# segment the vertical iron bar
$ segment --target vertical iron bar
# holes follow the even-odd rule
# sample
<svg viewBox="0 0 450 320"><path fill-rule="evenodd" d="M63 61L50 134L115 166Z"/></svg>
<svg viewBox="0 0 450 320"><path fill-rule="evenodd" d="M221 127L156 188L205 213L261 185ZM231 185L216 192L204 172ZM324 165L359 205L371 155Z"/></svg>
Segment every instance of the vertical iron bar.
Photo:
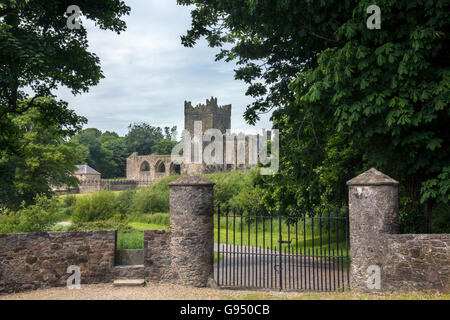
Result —
<svg viewBox="0 0 450 320"><path fill-rule="evenodd" d="M306 212L303 212L303 236L304 240L303 244L304 246L303 250L303 254L304 278L304 288L307 289L306 280L307 279L306 272L306 251L307 253L306 246Z"/></svg>
<svg viewBox="0 0 450 320"><path fill-rule="evenodd" d="M229 250L228 231L228 220L229 208L227 208L226 211L226 258L225 269L226 285L228 285L228 266L230 262Z"/></svg>
<svg viewBox="0 0 450 320"><path fill-rule="evenodd" d="M290 214L291 214L288 210L287 215L287 219L288 235L288 266L289 266L288 270L289 274L288 285L289 289L291 289L291 260L290 253L291 255L290 244Z"/></svg>
<svg viewBox="0 0 450 320"><path fill-rule="evenodd" d="M335 259L335 254L334 247L332 252L333 256L333 288L335 292L336 290L336 276Z"/></svg>
<svg viewBox="0 0 450 320"><path fill-rule="evenodd" d="M313 290L317 289L316 288L315 277L315 259L314 254L315 256L314 250L315 252L314 235L314 212L311 212L311 221L312 247L311 252L312 250L312 256L310 259L312 258L312 265L313 283Z"/></svg>
<svg viewBox="0 0 450 320"><path fill-rule="evenodd" d="M257 288L258 284L258 245L258 213L256 210L255 219L255 260L256 273L255 276L255 285Z"/></svg>
<svg viewBox="0 0 450 320"><path fill-rule="evenodd" d="M304 289L303 273L302 271L303 267L302 260L303 262L302 248L300 248L300 257L299 255L300 263L300 288L303 289Z"/></svg>
<svg viewBox="0 0 450 320"><path fill-rule="evenodd" d="M320 208L319 213L320 233L320 288L323 292L323 265L322 246L322 211Z"/></svg>
<svg viewBox="0 0 450 320"><path fill-rule="evenodd" d="M346 254L347 272L347 283L349 289L350 287L350 282L349 271L350 267L349 252L349 211L347 206L346 208L346 218L345 216L346 222L346 236L345 234L346 240Z"/></svg>
<svg viewBox="0 0 450 320"><path fill-rule="evenodd" d="M311 261L310 248L308 248L308 288L310 291L311 287Z"/></svg>
<svg viewBox="0 0 450 320"><path fill-rule="evenodd" d="M335 220L336 234L336 252L338 257L339 255L339 220L337 212L336 214ZM341 259L337 258L337 272L338 288L340 288L340 260Z"/></svg>
<svg viewBox="0 0 450 320"><path fill-rule="evenodd" d="M243 242L243 211L241 208L240 215L240 244L239 248L240 260L240 273L239 282L242 287L243 283Z"/></svg>
<svg viewBox="0 0 450 320"><path fill-rule="evenodd" d="M344 274L344 268L343 257L344 259L343 253L343 249L341 246L341 258L339 259L342 259L341 266L342 287L342 291L346 290L345 289Z"/></svg>
<svg viewBox="0 0 450 320"><path fill-rule="evenodd" d="M331 223L330 212L328 208L327 213L327 219L328 237L328 258L329 280L328 278L329 286L330 292L331 290L331 283L332 280L331 275Z"/></svg>
<svg viewBox="0 0 450 320"><path fill-rule="evenodd" d="M296 270L296 289L299 289L299 282L298 265L298 257L299 259L298 252L298 211L296 211L296 218L295 222L296 228L296 255L295 259L296 263L295 262Z"/></svg>
<svg viewBox="0 0 450 320"><path fill-rule="evenodd" d="M237 209L233 208L233 262L232 266L233 282L233 286L236 286L236 210Z"/></svg>
<svg viewBox="0 0 450 320"><path fill-rule="evenodd" d="M324 267L325 283L325 291L328 291L327 278L327 262L328 264L327 259L327 249L325 246L324 251Z"/></svg>
<svg viewBox="0 0 450 320"><path fill-rule="evenodd" d="M279 280L280 292L282 289L282 283L283 285L282 278L282 210L280 207L279 212Z"/></svg>
<svg viewBox="0 0 450 320"><path fill-rule="evenodd" d="M217 228L218 232L218 242L217 259L217 283L220 287L220 276L219 278L220 272L220 204L218 204L218 216L217 220L218 226Z"/></svg>
<svg viewBox="0 0 450 320"><path fill-rule="evenodd" d="M265 288L265 280L266 276L265 267L265 230L265 214L263 210L262 214L263 214L262 218L263 224L263 236L262 257L261 262L262 260L262 278L263 282L262 287Z"/></svg>
<svg viewBox="0 0 450 320"><path fill-rule="evenodd" d="M247 213L248 229L248 239L247 243L248 251L247 261L248 259L248 285L250 288L251 284L251 252L250 247L251 249L250 242L251 244L250 231L250 223L251 219L250 212L248 209Z"/></svg>
<svg viewBox="0 0 450 320"><path fill-rule="evenodd" d="M270 264L271 288L273 288L273 252L274 254L273 247L273 210L271 210L270 213L270 220L271 228L270 226L271 234L271 242L270 249L271 255Z"/></svg>

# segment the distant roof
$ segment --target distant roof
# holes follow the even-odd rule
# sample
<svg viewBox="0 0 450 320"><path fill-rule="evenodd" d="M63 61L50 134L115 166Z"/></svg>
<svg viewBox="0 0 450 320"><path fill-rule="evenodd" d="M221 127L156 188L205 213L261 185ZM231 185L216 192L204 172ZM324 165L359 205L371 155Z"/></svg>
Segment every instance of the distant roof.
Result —
<svg viewBox="0 0 450 320"><path fill-rule="evenodd" d="M77 169L74 174L78 175L81 174L90 174L101 175L101 174L89 166L87 165L76 165Z"/></svg>

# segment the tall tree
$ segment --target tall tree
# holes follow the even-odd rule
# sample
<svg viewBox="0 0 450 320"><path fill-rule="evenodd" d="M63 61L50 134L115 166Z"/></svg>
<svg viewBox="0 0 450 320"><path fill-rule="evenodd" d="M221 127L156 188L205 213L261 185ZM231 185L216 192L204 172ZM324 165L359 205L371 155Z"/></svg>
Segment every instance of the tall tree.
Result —
<svg viewBox="0 0 450 320"><path fill-rule="evenodd" d="M96 85L103 76L100 67L100 61L96 55L88 51L87 31L81 23L80 29L70 29L67 25L68 15L66 11L73 2L61 0L0 0L0 133L0 149L15 149L10 133L14 133L14 128L10 115L20 115L32 108L37 106L36 100L40 97L55 97L53 93L61 86L69 88L73 94L77 94L88 91L90 86ZM102 29L108 29L119 33L125 29L125 22L119 18L129 13L130 9L120 0L100 0L96 1L80 0L77 4L86 18L93 21ZM62 103L51 105L40 105L41 108L52 108L41 110L47 114L65 114L67 106ZM76 123L70 123L68 127L76 127Z"/></svg>
<svg viewBox="0 0 450 320"><path fill-rule="evenodd" d="M64 158L71 152L61 150L67 146L60 144L51 145L50 141L42 142L31 142L30 133L18 122L22 115L27 115L28 120L38 122L25 124L31 128L49 128L49 132L39 131L46 139L66 139L79 131L86 119L75 115L64 101L55 101L55 91L61 87L66 87L76 94L88 91L90 86L96 85L103 76L100 67L100 62L97 56L88 50L87 32L83 25L76 29L69 28L67 23L69 16L66 12L72 2L61 0L0 0L0 150L1 158L0 179L3 187L1 205L6 206L18 199L31 201L33 193L41 192L48 193L49 183L67 180L72 169L72 160ZM120 18L131 10L120 0L101 0L95 1L81 0L76 2L83 15L102 29L108 29L119 33L125 30L126 24ZM61 156L50 166L57 170L53 174L47 170L36 172L36 168L48 167L43 164L51 159L43 159L52 153L39 148L45 145ZM28 152L34 144L42 155L35 154L34 158L44 157L35 163L30 160ZM37 112L39 116L30 116L30 111ZM65 167L60 167L65 159L66 163ZM26 183L18 184L20 179ZM66 176L60 176L63 171ZM29 143L24 146L25 140Z"/></svg>
<svg viewBox="0 0 450 320"><path fill-rule="evenodd" d="M442 0L359 1L261 0L234 1L178 0L179 4L195 6L192 11L192 27L182 39L183 45L192 46L204 36L212 47L223 47L216 58L237 61L236 79L249 83L247 94L255 98L244 114L248 122L255 123L260 113L272 110L274 123L286 135L281 162L283 178L302 190L296 200L304 202L307 191L315 204L320 203L329 191L344 202L338 186L353 175L373 165L400 181L413 206L423 203L423 213L428 216L434 203L449 203L449 132L446 127L450 117L450 67L447 57L450 47L450 2ZM366 23L368 17L367 8L374 3L381 8L381 29L368 29ZM317 188L314 196L309 192ZM281 197L287 193L279 192Z"/></svg>
<svg viewBox="0 0 450 320"><path fill-rule="evenodd" d="M0 203L1 207L18 208L23 200L27 205L33 202L37 194L51 195L51 186L63 185L76 186L77 180L70 174L75 170L75 166L82 158L82 154L75 144L66 141L72 132L64 128L64 124L57 121L50 123L48 117L40 111L49 109L45 104L57 103L49 98L38 98L34 103L38 106L28 110L25 114L13 117L11 120L16 129L17 146L15 154L9 153L4 150L0 151L0 174L2 181L0 188ZM78 118L73 112L69 117Z"/></svg>
<svg viewBox="0 0 450 320"><path fill-rule="evenodd" d="M138 152L138 154L143 155L151 154L153 152L153 148L158 142L164 138L163 130L159 127L154 127L146 123L133 123L135 124L130 124L128 128L129 130L125 138L126 144L128 148L129 153Z"/></svg>

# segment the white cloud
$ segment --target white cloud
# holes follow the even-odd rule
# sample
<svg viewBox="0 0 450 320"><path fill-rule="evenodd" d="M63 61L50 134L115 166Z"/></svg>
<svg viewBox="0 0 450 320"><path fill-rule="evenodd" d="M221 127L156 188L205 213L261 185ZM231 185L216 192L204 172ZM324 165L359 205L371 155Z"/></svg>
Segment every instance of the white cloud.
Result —
<svg viewBox="0 0 450 320"><path fill-rule="evenodd" d="M232 104L232 129L239 130L257 129L246 124L243 118L243 112L252 99L245 96L246 86L243 82L234 80L233 64L213 61L218 50L207 47L206 42L202 41L195 48L186 48L181 45L180 35L184 35L190 24L190 8L176 5L175 1L159 0L130 0L125 2L131 7L131 15L125 18L127 22L127 30L118 36L115 32L98 30L92 23L86 22L88 33L90 49L99 56L105 77L98 86L91 88L90 92L74 97L66 90L62 89L58 92L60 98L69 102L70 106L79 114L89 118L88 127L95 127L101 130L115 131L122 135L126 133L128 124L134 122L147 122L155 126L168 126L177 125L180 131L184 126L184 100L192 101L193 104L204 103L206 98L213 96L218 97L219 104ZM257 128L270 128L269 117L265 116Z"/></svg>

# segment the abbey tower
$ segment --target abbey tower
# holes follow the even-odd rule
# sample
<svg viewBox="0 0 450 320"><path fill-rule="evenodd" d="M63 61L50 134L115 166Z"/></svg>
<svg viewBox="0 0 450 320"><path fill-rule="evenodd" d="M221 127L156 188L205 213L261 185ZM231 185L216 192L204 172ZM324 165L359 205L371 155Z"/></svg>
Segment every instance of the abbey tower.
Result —
<svg viewBox="0 0 450 320"><path fill-rule="evenodd" d="M225 133L227 129L231 129L231 105L218 106L217 98L211 97L211 100L206 99L206 104L198 104L197 106L193 107L191 102L185 101L184 107L185 125L185 130L189 131L192 136L194 133L194 121L202 121L203 126L202 130L203 132L208 129L212 129L212 128L221 130L222 133Z"/></svg>

